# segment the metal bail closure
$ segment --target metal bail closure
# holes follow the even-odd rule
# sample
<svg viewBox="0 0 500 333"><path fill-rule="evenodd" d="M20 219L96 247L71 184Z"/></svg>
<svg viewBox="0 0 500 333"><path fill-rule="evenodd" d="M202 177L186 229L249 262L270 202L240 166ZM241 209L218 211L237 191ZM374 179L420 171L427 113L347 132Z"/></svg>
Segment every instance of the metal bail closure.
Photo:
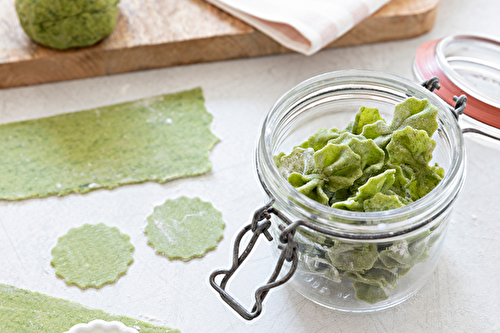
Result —
<svg viewBox="0 0 500 333"><path fill-rule="evenodd" d="M455 107L454 113L457 120L458 121L459 116L462 115L466 106L467 101L467 97L464 95L459 96L461 97L454 96L453 99L456 102ZM492 139L500 141L500 138L482 131L475 128L464 128L460 131L464 134L470 133L482 135Z"/></svg>
<svg viewBox="0 0 500 333"><path fill-rule="evenodd" d="M451 111L455 117L458 122L460 116L463 114L466 107L467 101L467 95L461 95L460 97L454 96L453 100L455 104L454 108L451 108ZM422 86L432 92L436 89L439 90L441 87L439 83L439 78L436 76L434 76L429 79L421 83L421 87ZM462 134L472 133L482 135L492 139L500 141L500 138L482 131L475 128L465 128L461 130Z"/></svg>
<svg viewBox="0 0 500 333"><path fill-rule="evenodd" d="M285 283L292 277L296 270L298 265L297 244L293 239L295 234L295 229L298 224L295 224L280 212L272 207L274 201L274 197L263 207L255 211L252 222L243 228L239 233L236 238L233 250L233 262L232 267L228 270L216 270L210 276L210 284L220 295L223 300L240 315L247 320L251 320L259 316L262 310L262 303L270 290ZM229 280L249 255L261 234L265 236L268 241L274 240L269 231L271 214L275 215L284 222L287 226L280 224L279 228L283 231L279 238L281 243L278 247L281 251L280 256L273 272L267 283L256 290L255 295L255 304L250 312L246 309L233 297L226 291L226 286ZM251 239L240 256L240 243L244 235L249 231L253 232ZM292 263L289 271L280 279L276 280L280 274L285 260ZM220 285L215 281L219 274L223 276ZM295 228L289 228L294 224Z"/></svg>

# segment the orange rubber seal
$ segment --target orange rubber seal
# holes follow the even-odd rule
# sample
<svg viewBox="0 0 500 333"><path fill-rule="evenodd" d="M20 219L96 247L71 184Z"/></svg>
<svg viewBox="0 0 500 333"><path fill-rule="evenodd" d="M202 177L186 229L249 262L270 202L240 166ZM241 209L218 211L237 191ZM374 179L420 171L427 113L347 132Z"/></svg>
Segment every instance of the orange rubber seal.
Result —
<svg viewBox="0 0 500 333"><path fill-rule="evenodd" d="M440 68L436 60L436 46L441 39L426 42L418 48L415 58L415 64L420 73L422 78L427 79L433 76L439 76L441 89L433 91L439 96L448 104L454 105L453 96L467 95L467 105L464 112L466 115L478 121L493 127L500 129L500 109L494 106L481 101L464 91L452 82Z"/></svg>

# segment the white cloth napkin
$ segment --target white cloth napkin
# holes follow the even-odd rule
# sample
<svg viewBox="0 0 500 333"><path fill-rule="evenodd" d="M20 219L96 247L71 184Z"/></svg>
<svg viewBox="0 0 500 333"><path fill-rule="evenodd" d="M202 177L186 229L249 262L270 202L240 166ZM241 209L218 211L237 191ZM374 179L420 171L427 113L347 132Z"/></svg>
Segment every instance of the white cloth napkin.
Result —
<svg viewBox="0 0 500 333"><path fill-rule="evenodd" d="M308 55L312 55L348 31L357 24L391 0L207 0L207 1L251 25L269 36L284 46L295 51Z"/></svg>

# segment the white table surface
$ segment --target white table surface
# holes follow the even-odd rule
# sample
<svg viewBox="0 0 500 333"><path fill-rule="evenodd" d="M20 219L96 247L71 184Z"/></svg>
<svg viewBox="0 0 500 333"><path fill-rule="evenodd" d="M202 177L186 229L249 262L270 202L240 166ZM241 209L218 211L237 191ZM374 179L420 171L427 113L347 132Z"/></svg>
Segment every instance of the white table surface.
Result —
<svg viewBox="0 0 500 333"><path fill-rule="evenodd" d="M381 312L355 315L331 311L306 300L288 285L269 293L262 316L251 322L244 321L225 305L208 285L208 274L215 269L229 267L230 252L235 234L249 219L254 210L264 202L265 198L255 177L252 161L257 133L264 116L277 98L294 85L311 76L325 71L354 68L380 70L412 78L411 67L415 51L423 42L457 33L479 33L500 37L500 1L441 0L436 26L430 33L410 40L328 50L310 57L292 54L187 66L13 89L0 90L0 124L52 115L198 87L203 87L208 110L214 115L212 130L221 140L210 154L214 169L205 175L159 184L151 182L120 187L114 190L98 190L87 194L10 202L0 201L0 282L82 303L89 306L178 328L184 333L218 332L500 332L500 195L500 148L485 145L471 138L466 138L468 181L454 208L450 229L439 265L430 280L417 295L397 307ZM99 222L116 226L129 235L135 248L134 261L127 273L115 283L99 289L81 290L56 277L50 262L50 252L59 237L72 227ZM222 212L226 225L223 239L216 250L202 258L188 262L171 261L154 253L143 233L146 218L155 206L180 195L197 196L212 203ZM233 284L246 305L251 302L251 290L275 264L265 241L260 243L245 276ZM244 288L245 279L255 285Z"/></svg>

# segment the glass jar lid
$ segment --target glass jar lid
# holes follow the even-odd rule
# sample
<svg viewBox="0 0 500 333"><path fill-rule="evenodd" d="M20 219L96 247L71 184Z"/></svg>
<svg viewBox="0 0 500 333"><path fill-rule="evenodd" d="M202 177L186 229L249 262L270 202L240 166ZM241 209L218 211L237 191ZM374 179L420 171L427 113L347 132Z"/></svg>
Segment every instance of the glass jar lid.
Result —
<svg viewBox="0 0 500 333"><path fill-rule="evenodd" d="M469 35L454 35L441 39L430 41L420 46L416 53L413 69L417 78L422 81L434 76L439 77L441 88L434 92L450 105L454 105L454 96L459 96L463 94L467 95L467 106L464 113L473 120L469 122L472 126L476 125L497 136L500 134L500 41L488 37Z"/></svg>

